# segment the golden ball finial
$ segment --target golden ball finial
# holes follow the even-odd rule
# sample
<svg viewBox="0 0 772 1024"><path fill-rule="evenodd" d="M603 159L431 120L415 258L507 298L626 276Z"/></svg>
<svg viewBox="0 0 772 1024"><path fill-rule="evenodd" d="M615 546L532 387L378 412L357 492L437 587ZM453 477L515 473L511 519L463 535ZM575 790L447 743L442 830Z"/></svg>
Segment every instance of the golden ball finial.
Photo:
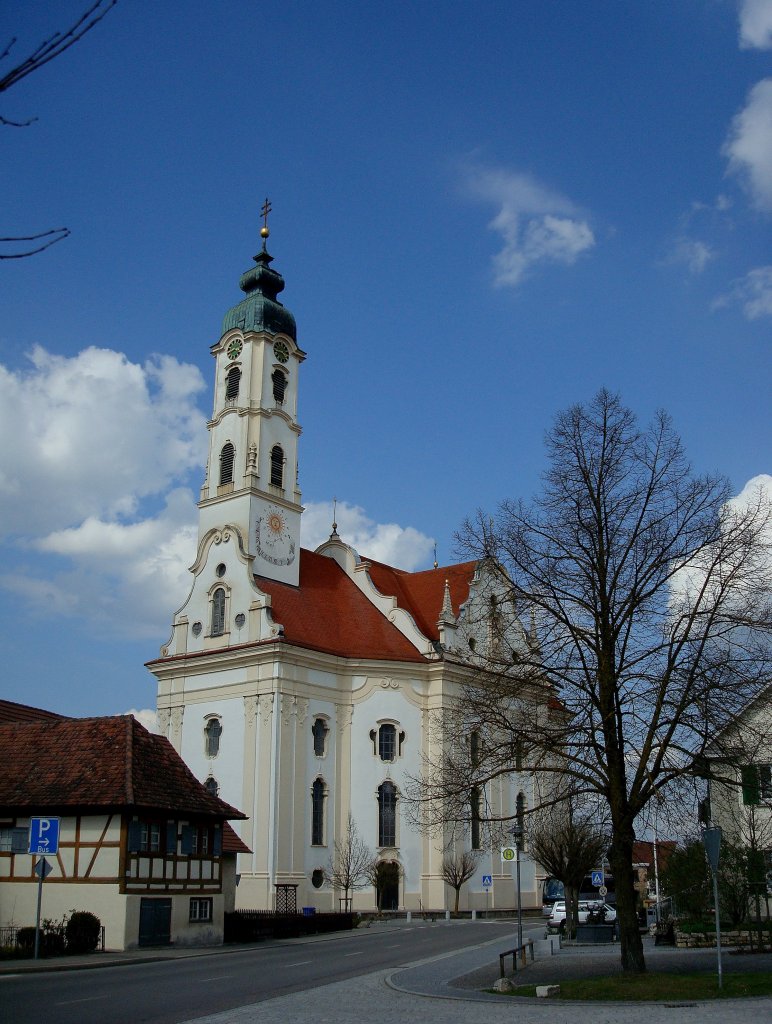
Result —
<svg viewBox="0 0 772 1024"><path fill-rule="evenodd" d="M269 237L270 232L267 226L265 226L260 229L260 237L265 238Z"/></svg>

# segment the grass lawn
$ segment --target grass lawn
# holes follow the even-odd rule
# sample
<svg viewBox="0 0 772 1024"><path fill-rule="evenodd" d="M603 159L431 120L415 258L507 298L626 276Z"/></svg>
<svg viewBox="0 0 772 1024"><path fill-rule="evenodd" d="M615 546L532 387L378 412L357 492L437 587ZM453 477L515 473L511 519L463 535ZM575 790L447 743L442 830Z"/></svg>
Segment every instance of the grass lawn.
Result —
<svg viewBox="0 0 772 1024"><path fill-rule="evenodd" d="M772 972L723 974L723 988L719 991L717 974L682 974L648 973L635 977L613 976L566 981L560 983L560 999L598 1001L613 1000L650 1001L688 1001L719 998L730 998L772 995ZM524 985L511 992L513 996L535 996L536 985Z"/></svg>

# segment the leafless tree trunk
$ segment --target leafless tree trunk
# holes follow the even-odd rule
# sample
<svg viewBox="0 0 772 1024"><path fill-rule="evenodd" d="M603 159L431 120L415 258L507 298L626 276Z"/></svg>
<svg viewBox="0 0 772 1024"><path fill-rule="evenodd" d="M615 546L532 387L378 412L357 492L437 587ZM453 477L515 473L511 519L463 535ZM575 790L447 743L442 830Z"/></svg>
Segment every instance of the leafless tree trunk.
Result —
<svg viewBox="0 0 772 1024"><path fill-rule="evenodd" d="M351 814L349 814L345 831L340 839L335 842L333 854L325 871L325 878L335 889L343 891L346 909L351 910L351 893L365 887L373 877L375 860L372 852L362 839Z"/></svg>
<svg viewBox="0 0 772 1024"><path fill-rule="evenodd" d="M455 890L454 912L458 913L459 907L460 891L462 887L475 873L477 862L477 857L473 851L461 851L446 854L443 858L441 870L443 880Z"/></svg>
<svg viewBox="0 0 772 1024"><path fill-rule="evenodd" d="M707 746L768 682L771 662L770 508L762 492L741 507L722 478L693 474L668 417L663 412L644 430L617 397L602 389L588 406L578 405L559 415L546 441L550 463L541 495L530 506L510 500L501 505L495 520L481 511L464 525L460 542L498 577L499 595L490 611L491 642L472 651L480 669L443 725L478 730L484 738L476 769L462 770L451 730L439 760L424 765L424 800L436 800L448 815L468 800L470 778L483 790L492 780L513 770L516 751L540 776L551 772L570 782L576 795L593 794L607 805L611 829L609 859L615 876L622 966L627 973L646 970L637 920L632 849L637 818L657 794L702 763Z"/></svg>

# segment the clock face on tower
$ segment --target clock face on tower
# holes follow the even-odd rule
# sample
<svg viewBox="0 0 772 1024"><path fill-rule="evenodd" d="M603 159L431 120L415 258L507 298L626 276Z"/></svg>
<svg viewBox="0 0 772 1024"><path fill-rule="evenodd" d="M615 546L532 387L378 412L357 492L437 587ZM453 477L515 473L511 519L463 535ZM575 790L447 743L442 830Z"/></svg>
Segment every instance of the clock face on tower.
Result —
<svg viewBox="0 0 772 1024"><path fill-rule="evenodd" d="M275 342L273 348L274 354L277 360L283 364L287 363L289 356L289 350L287 346L284 342L279 340L280 341Z"/></svg>
<svg viewBox="0 0 772 1024"><path fill-rule="evenodd" d="M257 553L266 561L274 565L289 565L295 560L295 544L288 526L286 515L281 509L275 506L269 506L256 522L256 545Z"/></svg>
<svg viewBox="0 0 772 1024"><path fill-rule="evenodd" d="M234 360L239 356L242 350L242 342L238 339L234 339L228 344L227 353L229 359Z"/></svg>

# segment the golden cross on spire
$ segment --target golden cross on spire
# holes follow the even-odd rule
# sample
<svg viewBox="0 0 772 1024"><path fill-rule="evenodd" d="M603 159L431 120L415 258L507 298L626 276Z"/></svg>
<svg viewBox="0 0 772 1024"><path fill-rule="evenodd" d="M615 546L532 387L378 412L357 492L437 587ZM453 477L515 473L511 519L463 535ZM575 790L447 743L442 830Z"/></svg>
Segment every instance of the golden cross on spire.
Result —
<svg viewBox="0 0 772 1024"><path fill-rule="evenodd" d="M268 214L272 211L272 206L267 196L261 210L261 214L264 221L263 226L260 231L261 237L265 239L269 236L269 230L267 222L268 220Z"/></svg>

